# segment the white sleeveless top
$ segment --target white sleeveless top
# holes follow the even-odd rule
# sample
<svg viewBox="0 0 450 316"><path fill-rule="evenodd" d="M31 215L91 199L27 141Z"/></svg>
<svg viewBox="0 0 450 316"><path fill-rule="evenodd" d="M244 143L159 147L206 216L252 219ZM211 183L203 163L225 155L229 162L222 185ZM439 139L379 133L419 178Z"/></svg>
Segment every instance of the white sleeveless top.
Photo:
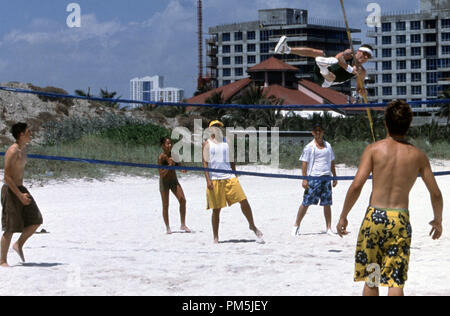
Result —
<svg viewBox="0 0 450 316"><path fill-rule="evenodd" d="M209 147L209 158L208 167L211 169L219 169L232 171L232 169L229 160L229 146L227 142L216 143L208 139ZM210 172L210 176L211 180L225 180L236 177L232 174L218 173L214 172Z"/></svg>

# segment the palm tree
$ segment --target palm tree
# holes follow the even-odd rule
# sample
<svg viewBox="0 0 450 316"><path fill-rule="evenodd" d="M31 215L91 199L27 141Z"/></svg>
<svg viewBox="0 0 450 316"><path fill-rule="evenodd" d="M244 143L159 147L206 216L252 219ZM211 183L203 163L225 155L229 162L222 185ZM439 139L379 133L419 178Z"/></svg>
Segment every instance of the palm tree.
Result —
<svg viewBox="0 0 450 316"><path fill-rule="evenodd" d="M253 126L257 126L272 127L277 125L277 120L281 118L280 110L266 109L239 109L234 111L233 112L233 116L239 125L244 127ZM267 96L263 91L263 89L254 85L249 86L241 95L234 99L235 103L246 105L279 105L284 103L284 101L273 96Z"/></svg>
<svg viewBox="0 0 450 316"><path fill-rule="evenodd" d="M104 99L120 99L120 97L116 98L117 92L108 92L108 91L107 87L105 90L101 89L100 90L100 97ZM105 106L116 109L119 109L120 107L119 103L117 102L107 101L109 102L104 102Z"/></svg>
<svg viewBox="0 0 450 316"><path fill-rule="evenodd" d="M221 117L227 114L227 109L223 108L206 108L202 111L202 115L209 119L221 119ZM210 97L205 100L206 105L207 104L214 104L218 105L225 104L231 104L232 102L231 98L225 100L222 94L222 90L218 92L213 92Z"/></svg>
<svg viewBox="0 0 450 316"><path fill-rule="evenodd" d="M88 87L88 92L86 92L80 89L78 89L74 91L77 96L87 97L91 97L90 91L90 87Z"/></svg>

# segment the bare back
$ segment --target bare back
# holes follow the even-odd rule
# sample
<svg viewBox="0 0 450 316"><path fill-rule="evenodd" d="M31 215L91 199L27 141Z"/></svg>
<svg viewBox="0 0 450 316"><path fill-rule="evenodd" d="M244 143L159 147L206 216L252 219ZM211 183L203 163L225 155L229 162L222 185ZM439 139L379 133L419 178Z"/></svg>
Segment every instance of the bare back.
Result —
<svg viewBox="0 0 450 316"><path fill-rule="evenodd" d="M27 161L26 156L26 150L24 149L21 150L17 144L15 144L10 147L6 153L5 158L5 183L8 184L7 177L11 181L17 186L23 186L24 169Z"/></svg>
<svg viewBox="0 0 450 316"><path fill-rule="evenodd" d="M372 162L373 188L371 203L372 206L383 208L400 208L409 209L409 194L421 171L428 162L428 160L423 152L410 144L399 141L389 138L387 138L372 145L370 149L370 154Z"/></svg>

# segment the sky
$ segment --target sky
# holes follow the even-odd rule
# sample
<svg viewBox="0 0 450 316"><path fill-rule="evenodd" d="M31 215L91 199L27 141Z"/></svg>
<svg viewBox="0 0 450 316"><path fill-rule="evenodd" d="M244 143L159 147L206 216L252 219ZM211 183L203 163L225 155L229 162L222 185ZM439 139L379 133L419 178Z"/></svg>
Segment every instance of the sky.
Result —
<svg viewBox="0 0 450 316"><path fill-rule="evenodd" d="M115 91L123 98L129 99L129 80L136 77L163 75L165 86L185 89L185 97L190 97L195 92L197 73L197 0L38 0L0 0L0 82L18 81L43 86L57 86L72 93L77 89L90 90L94 93L106 88L110 91ZM203 0L203 33L207 37L208 27L238 22L257 21L259 9L282 8L296 8L309 10L309 17L343 21L339 0L317 0L313 1L291 0ZM351 27L363 29L362 33L354 36L365 39L367 6L374 2L380 5L383 13L405 10L411 12L419 9L419 1L393 0L344 0L349 21ZM65 10L70 3L77 3L81 10L81 27L69 28L66 21L71 12Z"/></svg>

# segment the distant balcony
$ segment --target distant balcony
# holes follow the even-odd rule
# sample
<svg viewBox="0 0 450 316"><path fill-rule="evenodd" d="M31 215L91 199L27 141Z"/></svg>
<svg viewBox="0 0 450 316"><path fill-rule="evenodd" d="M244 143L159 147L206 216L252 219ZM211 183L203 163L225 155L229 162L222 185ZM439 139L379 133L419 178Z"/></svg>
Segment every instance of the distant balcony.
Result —
<svg viewBox="0 0 450 316"><path fill-rule="evenodd" d="M212 58L206 62L208 63L206 64L208 68L217 68L218 64L218 59L216 58Z"/></svg>
<svg viewBox="0 0 450 316"><path fill-rule="evenodd" d="M211 38L206 39L206 43L209 45L216 46L217 44L217 39L215 37L211 37Z"/></svg>
<svg viewBox="0 0 450 316"><path fill-rule="evenodd" d="M218 53L218 48L216 47L208 47L207 50L207 56L216 56Z"/></svg>

